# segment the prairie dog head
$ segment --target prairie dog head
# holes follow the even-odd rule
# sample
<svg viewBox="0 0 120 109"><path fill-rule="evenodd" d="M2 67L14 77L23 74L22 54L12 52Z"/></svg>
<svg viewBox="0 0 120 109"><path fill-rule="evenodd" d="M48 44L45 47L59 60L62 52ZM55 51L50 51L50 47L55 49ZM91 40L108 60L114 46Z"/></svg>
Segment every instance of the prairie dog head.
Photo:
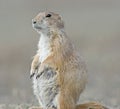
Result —
<svg viewBox="0 0 120 109"><path fill-rule="evenodd" d="M32 19L32 25L35 30L39 33L49 31L51 29L63 29L64 28L64 24L62 18L59 14L53 12L49 12L48 11L44 12L40 12L36 17Z"/></svg>

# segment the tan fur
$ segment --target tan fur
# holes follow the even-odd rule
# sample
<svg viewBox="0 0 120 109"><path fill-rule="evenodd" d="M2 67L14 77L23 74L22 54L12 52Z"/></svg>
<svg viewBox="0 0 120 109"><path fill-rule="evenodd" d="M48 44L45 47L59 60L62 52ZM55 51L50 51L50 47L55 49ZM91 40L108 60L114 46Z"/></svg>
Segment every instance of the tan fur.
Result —
<svg viewBox="0 0 120 109"><path fill-rule="evenodd" d="M99 103L95 102L89 102L87 103L86 103L78 105L76 109L108 109L108 108L104 106Z"/></svg>
<svg viewBox="0 0 120 109"><path fill-rule="evenodd" d="M39 64L39 57L37 53L34 57L33 61L32 62L31 66L32 70L31 68L31 73L32 73L36 72L33 70L36 70Z"/></svg>
<svg viewBox="0 0 120 109"><path fill-rule="evenodd" d="M51 68L56 71L57 75L57 81L56 83L59 87L59 92L57 96L57 109L79 109L77 105L78 100L81 93L84 89L86 82L87 78L86 73L86 66L84 62L74 48L73 44L71 42L67 36L64 31L64 25L62 19L59 14L56 14L52 12L45 12L38 14L33 20L33 21L37 21L39 23L33 27L38 31L36 32L40 33L47 34L49 38L49 48L50 52L46 58L41 63L40 60L41 53L39 49L33 60L31 67L31 75L34 73L38 73L38 74L44 71L46 67L47 68ZM51 14L53 18L46 18L46 23L49 28L50 26L49 30L45 30L46 27L45 26L41 24L39 25L37 25L42 22L43 22L44 19L43 18L49 13ZM39 26L41 26L45 29L41 30L40 31ZM35 70L37 67L38 72L35 72Z"/></svg>

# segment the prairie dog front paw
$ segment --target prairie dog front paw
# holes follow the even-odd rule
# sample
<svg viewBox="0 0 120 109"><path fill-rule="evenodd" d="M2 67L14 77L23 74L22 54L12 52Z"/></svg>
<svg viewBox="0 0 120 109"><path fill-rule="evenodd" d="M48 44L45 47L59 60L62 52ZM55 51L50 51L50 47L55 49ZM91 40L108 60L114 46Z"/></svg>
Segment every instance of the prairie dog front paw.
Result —
<svg viewBox="0 0 120 109"><path fill-rule="evenodd" d="M36 73L37 73L40 65L39 58L39 56L37 55L35 55L31 65L30 76L31 79L35 74Z"/></svg>
<svg viewBox="0 0 120 109"><path fill-rule="evenodd" d="M38 70L36 74L36 79L37 79L43 74L45 69L46 69L45 66L41 65L37 70Z"/></svg>
<svg viewBox="0 0 120 109"><path fill-rule="evenodd" d="M35 74L36 73L38 72L38 67L34 68L31 68L30 73L30 78L32 78Z"/></svg>

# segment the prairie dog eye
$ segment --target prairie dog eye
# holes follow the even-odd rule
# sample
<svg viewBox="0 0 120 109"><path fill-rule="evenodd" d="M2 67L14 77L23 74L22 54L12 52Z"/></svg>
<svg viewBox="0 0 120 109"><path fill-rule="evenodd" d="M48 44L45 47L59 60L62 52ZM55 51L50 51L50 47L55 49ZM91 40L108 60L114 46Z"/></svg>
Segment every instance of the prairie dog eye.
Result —
<svg viewBox="0 0 120 109"><path fill-rule="evenodd" d="M52 15L51 14L47 14L46 17L51 17Z"/></svg>

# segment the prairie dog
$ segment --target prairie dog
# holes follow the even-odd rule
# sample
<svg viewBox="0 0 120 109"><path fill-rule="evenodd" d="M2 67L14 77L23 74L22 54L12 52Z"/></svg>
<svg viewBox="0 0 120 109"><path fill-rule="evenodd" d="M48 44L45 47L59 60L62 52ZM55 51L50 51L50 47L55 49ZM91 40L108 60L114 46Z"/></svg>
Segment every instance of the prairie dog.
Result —
<svg viewBox="0 0 120 109"><path fill-rule="evenodd" d="M84 89L86 84L87 77L86 72L86 66L84 62L79 55L76 50L75 50L73 45L66 34L64 30L64 23L61 16L60 15L53 12L45 11L47 12L42 12L37 15L32 21L32 25L35 30L40 34L40 39L38 45L38 50L36 55L35 56L31 65L31 69L30 76L33 80L33 87L34 93L36 96L42 109L78 109L77 103L79 100L80 95Z"/></svg>

